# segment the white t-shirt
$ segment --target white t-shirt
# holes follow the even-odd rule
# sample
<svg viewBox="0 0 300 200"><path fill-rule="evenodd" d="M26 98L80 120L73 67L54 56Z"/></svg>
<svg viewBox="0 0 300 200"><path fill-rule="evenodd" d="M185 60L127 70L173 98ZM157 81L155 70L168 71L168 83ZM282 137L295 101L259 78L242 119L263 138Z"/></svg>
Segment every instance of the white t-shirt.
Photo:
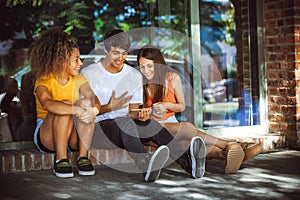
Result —
<svg viewBox="0 0 300 200"><path fill-rule="evenodd" d="M84 68L81 72L87 79L92 89L102 105L106 105L109 101L111 97L113 89L116 92L115 97L117 98L125 92L128 91L128 95L132 95L132 98L129 103L127 107L109 112L103 114L96 117L96 122L107 119L113 119L117 117L123 117L127 115L129 108L129 104L143 104L143 87L142 76L140 72L134 68L128 65L124 64L123 68L120 72L116 73L111 73L107 71L99 61L88 66Z"/></svg>

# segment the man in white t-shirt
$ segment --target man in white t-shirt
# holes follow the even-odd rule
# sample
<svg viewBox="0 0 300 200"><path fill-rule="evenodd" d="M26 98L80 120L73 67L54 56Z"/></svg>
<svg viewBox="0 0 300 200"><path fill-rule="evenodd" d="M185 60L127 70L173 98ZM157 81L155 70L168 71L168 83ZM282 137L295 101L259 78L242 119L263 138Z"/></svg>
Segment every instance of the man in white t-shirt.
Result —
<svg viewBox="0 0 300 200"><path fill-rule="evenodd" d="M191 174L195 178L202 177L205 171L203 162L201 164L199 153L200 149L203 144L201 139L196 137L192 140L189 150L185 150L172 136L167 130L154 120L150 119L150 110L145 108L140 111L136 116L129 115L129 111L139 108L143 103L143 97L142 76L139 71L128 65L125 62L130 46L130 41L128 35L121 30L111 30L104 36L105 58L84 68L81 72L88 80L91 87L100 101L101 105L100 113L96 118L96 123L93 142L96 146L101 143L100 148L125 148L136 164L145 174L144 180L147 182L155 181L160 175L161 168L163 168L169 156L174 160L179 163L181 167ZM159 147L154 153L148 153L143 144L150 141L154 142Z"/></svg>

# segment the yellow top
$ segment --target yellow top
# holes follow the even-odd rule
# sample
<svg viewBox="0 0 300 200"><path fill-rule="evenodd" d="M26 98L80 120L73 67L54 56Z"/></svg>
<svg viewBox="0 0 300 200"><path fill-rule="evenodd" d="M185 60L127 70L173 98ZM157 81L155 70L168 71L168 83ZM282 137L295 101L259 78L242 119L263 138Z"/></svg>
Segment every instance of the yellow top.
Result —
<svg viewBox="0 0 300 200"><path fill-rule="evenodd" d="M47 87L51 95L53 100L62 101L67 101L72 103L72 104L76 102L80 98L79 89L83 84L87 82L87 80L84 76L80 74L76 76L69 76L69 80L67 84L65 85L60 85L56 79L54 78L53 74L51 74L38 79L35 83L35 85L34 92L38 86L43 86ZM40 118L45 119L48 113L48 111L44 109L43 108L37 97L36 98L36 103L37 117Z"/></svg>

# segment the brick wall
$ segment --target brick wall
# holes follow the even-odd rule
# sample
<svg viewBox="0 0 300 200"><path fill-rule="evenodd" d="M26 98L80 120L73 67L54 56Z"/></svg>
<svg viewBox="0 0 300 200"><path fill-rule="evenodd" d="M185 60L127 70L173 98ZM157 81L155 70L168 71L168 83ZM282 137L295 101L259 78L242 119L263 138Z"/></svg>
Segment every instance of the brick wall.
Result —
<svg viewBox="0 0 300 200"><path fill-rule="evenodd" d="M300 0L265 0L263 9L265 34L264 38L265 46L265 66L267 82L268 119L268 124L269 132L275 133L284 134L286 139L286 145L290 147L299 147L300 123L299 125L300 113ZM236 37L238 53L237 60L239 77L238 78L241 88L251 87L251 73L257 67L251 62L251 58L256 55L250 55L251 44L249 44L250 23L251 15L249 15L249 8L253 2L252 0L233 0L236 10L236 19L237 33Z"/></svg>
<svg viewBox="0 0 300 200"><path fill-rule="evenodd" d="M299 91L299 78L300 78L295 60L297 60L297 46L300 47L296 42L296 38L299 37L299 20L296 15L300 16L300 4L299 0L281 0L277 1L271 0L265 0L264 10L265 26L265 45L266 61L265 59L267 81L268 109L269 128L271 132L282 133L286 136L286 145L292 147L297 145L299 126L298 120L300 112L298 113L297 111L300 104Z"/></svg>

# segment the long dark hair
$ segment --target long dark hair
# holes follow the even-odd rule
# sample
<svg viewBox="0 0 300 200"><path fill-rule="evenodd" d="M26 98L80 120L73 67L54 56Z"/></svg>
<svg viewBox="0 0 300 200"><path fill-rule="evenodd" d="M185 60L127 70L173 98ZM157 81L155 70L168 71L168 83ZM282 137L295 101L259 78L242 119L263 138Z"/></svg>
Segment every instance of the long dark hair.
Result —
<svg viewBox="0 0 300 200"><path fill-rule="evenodd" d="M137 60L138 66L140 65L139 60L141 57L145 58L154 62L154 76L152 80L149 80L143 76L144 101L145 104L150 97L147 91L150 89L153 96L153 98L152 102L154 103L162 101L163 95L164 97L165 79L167 74L170 70L167 65L163 56L159 48L156 47L151 45L146 45L140 49L137 56Z"/></svg>

